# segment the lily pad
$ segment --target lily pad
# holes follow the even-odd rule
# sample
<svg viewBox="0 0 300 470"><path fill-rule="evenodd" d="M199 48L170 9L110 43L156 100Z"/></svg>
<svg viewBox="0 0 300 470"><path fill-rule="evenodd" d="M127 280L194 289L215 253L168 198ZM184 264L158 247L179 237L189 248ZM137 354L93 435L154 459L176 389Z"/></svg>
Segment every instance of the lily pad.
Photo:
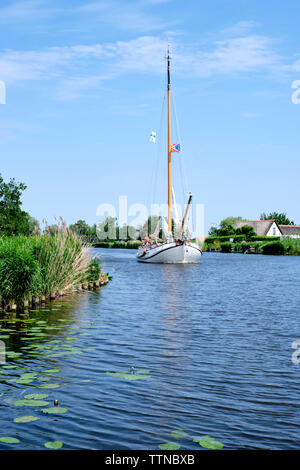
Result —
<svg viewBox="0 0 300 470"><path fill-rule="evenodd" d="M48 397L48 394L38 393L34 394L29 394L24 396L25 399L30 400L42 400Z"/></svg>
<svg viewBox="0 0 300 470"><path fill-rule="evenodd" d="M48 402L43 400L39 400L33 399L34 400L29 399L25 399L23 400L18 400L14 402L14 405L17 406L30 406L35 407L46 406L50 403Z"/></svg>
<svg viewBox="0 0 300 470"><path fill-rule="evenodd" d="M44 413L49 414L62 414L67 412L68 410L67 408L59 407L56 406L56 407L42 409L41 411Z"/></svg>
<svg viewBox="0 0 300 470"><path fill-rule="evenodd" d="M171 435L175 438L177 438L182 439L187 437L187 433L185 431L181 430L176 430L172 431Z"/></svg>
<svg viewBox="0 0 300 470"><path fill-rule="evenodd" d="M63 443L59 441L54 441L52 442L48 442L44 444L45 447L49 449L53 449L55 450L60 449L63 445Z"/></svg>
<svg viewBox="0 0 300 470"><path fill-rule="evenodd" d="M197 437L192 441L199 443L200 446L206 448L215 450L220 449L222 449L224 446L221 442L217 441L213 438L208 435L203 435L205 436Z"/></svg>
<svg viewBox="0 0 300 470"><path fill-rule="evenodd" d="M106 372L106 374L112 377L122 378L123 379L131 381L142 380L146 380L150 379L150 376L145 374L133 374L122 372Z"/></svg>
<svg viewBox="0 0 300 470"><path fill-rule="evenodd" d="M43 384L39 386L38 387L38 388L49 389L55 389L60 387L60 385L58 384L52 384L46 383L44 384Z"/></svg>
<svg viewBox="0 0 300 470"><path fill-rule="evenodd" d="M0 443L1 442L8 444L12 444L19 443L20 441L19 439L11 437L1 437L0 439Z"/></svg>
<svg viewBox="0 0 300 470"><path fill-rule="evenodd" d="M24 379L21 378L17 379L11 379L6 382L8 382L22 384L26 385L31 383L34 380L32 379Z"/></svg>
<svg viewBox="0 0 300 470"><path fill-rule="evenodd" d="M178 444L170 442L168 442L166 443L160 444L158 447L162 450L176 450L180 449L181 446Z"/></svg>
<svg viewBox="0 0 300 470"><path fill-rule="evenodd" d="M60 369L49 369L44 371L46 373L47 373L51 374L60 372Z"/></svg>
<svg viewBox="0 0 300 470"><path fill-rule="evenodd" d="M22 416L24 417L19 417L14 419L14 422L17 423L26 423L35 421L39 419L39 418L31 416Z"/></svg>

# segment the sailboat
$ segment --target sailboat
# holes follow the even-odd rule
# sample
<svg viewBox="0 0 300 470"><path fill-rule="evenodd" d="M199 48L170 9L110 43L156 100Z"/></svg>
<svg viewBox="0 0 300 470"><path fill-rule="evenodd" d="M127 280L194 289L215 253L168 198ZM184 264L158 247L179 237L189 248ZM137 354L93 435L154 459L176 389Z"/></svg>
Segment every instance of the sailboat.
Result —
<svg viewBox="0 0 300 470"><path fill-rule="evenodd" d="M168 174L168 222L163 216L159 220L157 226L154 232L149 238L153 240L153 244L147 236L144 244L142 244L137 253L136 257L139 262L148 263L198 263L202 255L202 251L197 244L190 241L187 236L186 226L189 212L191 208L192 198L192 194L190 193L182 220L180 222L178 217L174 190L172 186L172 154L174 146L171 143L171 91L170 68L170 49L168 46L167 63L167 86L168 108L168 146L167 150ZM175 226L176 230L172 234L172 210L173 208ZM163 235L163 242L159 243L158 238L161 231Z"/></svg>

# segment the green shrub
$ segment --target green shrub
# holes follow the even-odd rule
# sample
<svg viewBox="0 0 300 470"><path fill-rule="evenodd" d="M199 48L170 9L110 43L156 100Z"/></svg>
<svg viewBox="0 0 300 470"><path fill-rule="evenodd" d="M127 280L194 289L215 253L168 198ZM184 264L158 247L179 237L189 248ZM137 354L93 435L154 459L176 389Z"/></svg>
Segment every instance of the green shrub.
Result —
<svg viewBox="0 0 300 470"><path fill-rule="evenodd" d="M291 238L287 237L282 240L282 241L285 251L286 254L296 256L300 256L300 238Z"/></svg>
<svg viewBox="0 0 300 470"><path fill-rule="evenodd" d="M34 238L20 237L9 238L7 237L1 239L0 246L0 294L5 305L14 300L17 304L21 303L22 299L27 298L31 295L39 295L42 283L40 267L38 262L34 255Z"/></svg>
<svg viewBox="0 0 300 470"><path fill-rule="evenodd" d="M284 255L285 251L284 246L280 241L277 241L268 243L262 245L261 250L262 248L262 253L265 255Z"/></svg>
<svg viewBox="0 0 300 470"><path fill-rule="evenodd" d="M98 261L94 258L90 263L88 268L87 275L87 281L90 282L96 281L99 280L101 273L101 269Z"/></svg>
<svg viewBox="0 0 300 470"><path fill-rule="evenodd" d="M221 252L226 253L232 252L231 251L232 247L231 243L227 242L223 243L221 243Z"/></svg>

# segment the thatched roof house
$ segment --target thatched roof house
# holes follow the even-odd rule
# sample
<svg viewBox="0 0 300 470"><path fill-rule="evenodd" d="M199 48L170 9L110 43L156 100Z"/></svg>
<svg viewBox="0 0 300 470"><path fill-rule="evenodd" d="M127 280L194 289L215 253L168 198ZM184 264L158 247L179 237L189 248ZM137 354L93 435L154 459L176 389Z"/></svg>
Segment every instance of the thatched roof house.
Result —
<svg viewBox="0 0 300 470"><path fill-rule="evenodd" d="M253 227L254 230L258 236L282 236L282 233L280 227L275 220L260 220L256 221L237 221L234 225L234 229L240 228L246 225L249 226Z"/></svg>
<svg viewBox="0 0 300 470"><path fill-rule="evenodd" d="M300 238L300 226L298 225L279 225L281 231L283 236L287 236L293 238Z"/></svg>

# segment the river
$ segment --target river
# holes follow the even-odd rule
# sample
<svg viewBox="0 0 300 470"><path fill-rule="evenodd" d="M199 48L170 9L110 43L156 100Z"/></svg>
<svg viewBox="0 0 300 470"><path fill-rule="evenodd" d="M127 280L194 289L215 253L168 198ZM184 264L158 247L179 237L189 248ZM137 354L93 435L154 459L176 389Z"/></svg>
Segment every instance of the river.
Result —
<svg viewBox="0 0 300 470"><path fill-rule="evenodd" d="M91 291L57 300L26 315L0 317L0 339L6 350L6 363L0 366L0 437L10 436L21 442L12 444L0 442L0 449L43 449L46 442L60 441L65 449L157 449L161 443L176 442L182 449L199 450L199 444L193 440L201 435L208 435L223 443L225 449L297 449L300 444L300 407L299 388L300 366L292 362L292 342L300 338L299 317L300 258L232 254L204 253L200 265L162 265L136 263L134 250L96 249L94 254L100 254L104 272L109 271L113 278L109 285L97 291ZM13 419L33 415L33 422L19 423ZM49 412L57 399L61 414ZM42 400L26 402L33 393ZM185 431L176 435L175 430Z"/></svg>

